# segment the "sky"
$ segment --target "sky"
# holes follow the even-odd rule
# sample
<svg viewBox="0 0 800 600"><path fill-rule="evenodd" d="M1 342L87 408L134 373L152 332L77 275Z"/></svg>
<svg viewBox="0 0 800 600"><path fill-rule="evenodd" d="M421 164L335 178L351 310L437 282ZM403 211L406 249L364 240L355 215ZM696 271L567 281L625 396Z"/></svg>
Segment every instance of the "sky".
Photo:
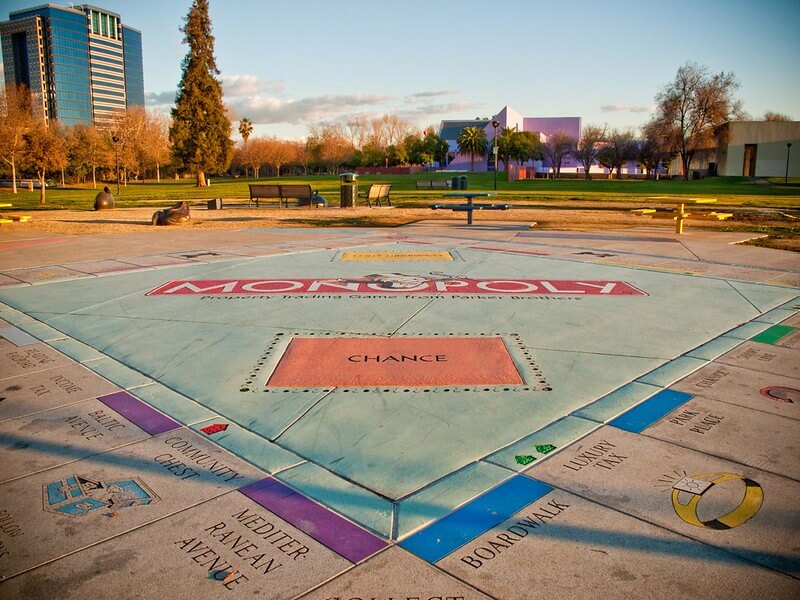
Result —
<svg viewBox="0 0 800 600"><path fill-rule="evenodd" d="M359 116L397 115L422 128L445 119L492 117L507 104L527 117L580 116L583 123L635 129L646 122L654 109L654 98L687 60L707 67L712 72L734 72L740 86L735 95L754 119L770 109L800 119L800 0L673 0L656 3L623 0L551 2L528 0L483 1L455 0L386 2L382 0L209 0L216 56L226 104L234 120L247 116L254 124L254 135L305 138L310 124ZM93 0L94 5L120 14L123 23L142 31L147 108L169 113L181 75L180 63L187 51L180 28L192 0ZM0 0L0 20L6 20L8 12L42 4L34 0Z"/></svg>

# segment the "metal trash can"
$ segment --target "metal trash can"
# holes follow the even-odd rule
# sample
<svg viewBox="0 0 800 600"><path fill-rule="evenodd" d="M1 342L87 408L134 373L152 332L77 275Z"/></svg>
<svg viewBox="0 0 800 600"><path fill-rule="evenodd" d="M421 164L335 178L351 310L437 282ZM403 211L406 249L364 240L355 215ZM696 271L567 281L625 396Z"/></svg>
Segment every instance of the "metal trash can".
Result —
<svg viewBox="0 0 800 600"><path fill-rule="evenodd" d="M348 172L340 175L340 207L347 208L354 207L357 196L358 188L357 180L358 176L357 174Z"/></svg>
<svg viewBox="0 0 800 600"><path fill-rule="evenodd" d="M221 210L222 208L222 198L213 198L215 199L208 200L207 205L208 210Z"/></svg>
<svg viewBox="0 0 800 600"><path fill-rule="evenodd" d="M462 174L459 178L459 189L462 190L466 190L467 188L467 176Z"/></svg>
<svg viewBox="0 0 800 600"><path fill-rule="evenodd" d="M450 189L454 190L458 190L459 188L459 181L458 176L452 176L449 181Z"/></svg>

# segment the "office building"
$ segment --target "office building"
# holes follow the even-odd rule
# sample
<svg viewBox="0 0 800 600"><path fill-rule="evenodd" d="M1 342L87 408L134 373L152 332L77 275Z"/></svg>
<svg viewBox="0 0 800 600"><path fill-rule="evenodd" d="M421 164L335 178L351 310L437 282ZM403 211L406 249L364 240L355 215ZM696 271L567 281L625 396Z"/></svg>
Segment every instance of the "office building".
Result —
<svg viewBox="0 0 800 600"><path fill-rule="evenodd" d="M6 86L24 85L32 92L34 114L48 121L57 120L63 125L94 124L101 127L109 123L115 113L130 107L144 105L144 92L141 32L123 24L120 15L91 5L76 5L68 7L48 4L9 13L9 21L0 23L0 34Z"/></svg>

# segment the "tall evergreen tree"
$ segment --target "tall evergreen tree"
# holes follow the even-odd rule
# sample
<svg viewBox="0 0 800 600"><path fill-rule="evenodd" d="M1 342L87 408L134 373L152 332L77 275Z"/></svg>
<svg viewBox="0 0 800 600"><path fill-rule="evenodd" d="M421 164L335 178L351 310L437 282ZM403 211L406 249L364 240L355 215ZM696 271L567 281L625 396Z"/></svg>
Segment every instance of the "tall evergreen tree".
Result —
<svg viewBox="0 0 800 600"><path fill-rule="evenodd" d="M172 145L173 161L177 168L196 173L198 187L206 187L205 171L222 172L229 166L233 153L233 143L230 139L232 125L225 112L220 81L215 76L219 74L214 57L214 38L212 34L208 0L194 0L181 30L185 34L184 41L190 48L182 63L182 76L179 86L175 107L172 111L173 122L169 132Z"/></svg>

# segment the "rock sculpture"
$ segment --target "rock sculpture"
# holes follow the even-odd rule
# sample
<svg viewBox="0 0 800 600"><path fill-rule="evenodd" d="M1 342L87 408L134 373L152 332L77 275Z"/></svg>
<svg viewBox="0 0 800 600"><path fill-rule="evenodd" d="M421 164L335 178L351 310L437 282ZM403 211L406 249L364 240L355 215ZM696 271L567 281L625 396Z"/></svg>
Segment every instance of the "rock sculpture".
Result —
<svg viewBox="0 0 800 600"><path fill-rule="evenodd" d="M94 205L94 210L114 209L115 201L109 190L108 186L104 187L102 192L98 193L95 198Z"/></svg>
<svg viewBox="0 0 800 600"><path fill-rule="evenodd" d="M151 221L152 225L176 225L188 223L190 219L190 214L188 202L178 202L172 207L162 210L156 211L153 215Z"/></svg>

